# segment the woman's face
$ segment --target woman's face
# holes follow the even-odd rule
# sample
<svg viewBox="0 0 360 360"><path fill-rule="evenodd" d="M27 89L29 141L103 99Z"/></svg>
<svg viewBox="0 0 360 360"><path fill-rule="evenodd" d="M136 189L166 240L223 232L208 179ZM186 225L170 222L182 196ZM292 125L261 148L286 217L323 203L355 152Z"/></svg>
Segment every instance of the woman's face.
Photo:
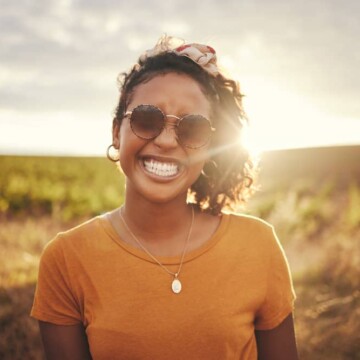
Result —
<svg viewBox="0 0 360 360"><path fill-rule="evenodd" d="M119 147L120 163L122 169L126 176L126 196L140 196L151 202L160 203L168 202L178 198L186 200L187 191L197 179L207 158L208 145L195 149L185 147L178 142L174 126L177 120L171 117L167 117L165 129L154 140L144 140L135 135L131 129L129 115L122 120L120 128L114 127L113 138L115 146ZM131 111L140 104L153 105L161 109L164 114L180 117L191 114L199 114L209 119L211 111L210 104L197 82L187 75L175 73L158 74L147 82L137 86L133 91L127 111Z"/></svg>

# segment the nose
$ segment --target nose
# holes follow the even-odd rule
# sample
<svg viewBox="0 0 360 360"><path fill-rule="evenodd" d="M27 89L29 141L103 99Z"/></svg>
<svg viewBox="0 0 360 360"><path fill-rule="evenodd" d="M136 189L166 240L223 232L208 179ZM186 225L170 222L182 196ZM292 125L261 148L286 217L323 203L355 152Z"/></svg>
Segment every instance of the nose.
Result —
<svg viewBox="0 0 360 360"><path fill-rule="evenodd" d="M165 148L174 148L178 145L178 141L176 131L176 124L166 122L165 126L161 133L153 140L154 144L160 147Z"/></svg>

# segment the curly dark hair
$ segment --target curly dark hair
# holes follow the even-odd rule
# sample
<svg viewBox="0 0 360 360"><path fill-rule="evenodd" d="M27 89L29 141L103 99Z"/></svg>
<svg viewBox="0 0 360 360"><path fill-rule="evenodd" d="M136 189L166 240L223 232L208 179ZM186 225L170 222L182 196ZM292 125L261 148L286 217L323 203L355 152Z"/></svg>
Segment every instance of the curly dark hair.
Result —
<svg viewBox="0 0 360 360"><path fill-rule="evenodd" d="M178 55L172 52L165 52L158 55L139 60L128 73L120 73L119 78L120 96L113 121L113 127L120 127L123 118L131 99L134 90L137 85L144 83L159 75L173 72L187 75L197 81L211 105L211 121L216 130L211 140L210 148L211 160L205 164L203 172L189 190L188 201L195 204L201 210L218 216L222 209L234 210L240 205L244 205L249 197L254 191L254 178L256 174L256 167L248 152L240 142L243 127L248 121L242 105L243 96L240 91L238 82L227 78L220 73L214 76L205 71L202 67L187 57Z"/></svg>

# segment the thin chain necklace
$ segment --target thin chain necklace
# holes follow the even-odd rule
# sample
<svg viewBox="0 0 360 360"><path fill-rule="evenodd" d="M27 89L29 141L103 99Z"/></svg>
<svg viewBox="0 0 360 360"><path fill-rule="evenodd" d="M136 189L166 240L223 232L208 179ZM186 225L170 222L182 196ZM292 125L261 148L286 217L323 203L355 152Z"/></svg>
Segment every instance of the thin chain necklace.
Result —
<svg viewBox="0 0 360 360"><path fill-rule="evenodd" d="M135 235L129 227L124 218L122 213L123 211L123 207L119 211L120 217L125 227L137 243L142 249L145 252L164 270L173 277L172 286L171 284L172 291L176 294L180 293L182 289L182 284L178 278L179 275L182 268L183 262L188 245L191 235L194 222L194 210L192 206L192 218L191 223L187 237L184 246L179 266L177 272L172 272L166 267L152 254L150 252Z"/></svg>

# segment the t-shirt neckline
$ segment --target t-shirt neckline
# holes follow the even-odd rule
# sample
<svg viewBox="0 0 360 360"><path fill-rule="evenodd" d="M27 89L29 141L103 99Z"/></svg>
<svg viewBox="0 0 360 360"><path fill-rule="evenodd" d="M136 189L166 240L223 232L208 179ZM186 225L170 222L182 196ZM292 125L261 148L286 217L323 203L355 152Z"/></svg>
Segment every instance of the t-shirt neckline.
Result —
<svg viewBox="0 0 360 360"><path fill-rule="evenodd" d="M139 258L149 262L156 263L146 252L141 249L131 245L121 239L120 235L118 233L114 228L110 221L105 214L98 217L101 225L109 237L118 245L124 250L133 255ZM230 219L229 214L221 214L220 224L210 239L203 244L197 248L186 253L183 262L184 263L188 262L200 256L205 253L218 243L228 226ZM155 256L156 259L163 264L171 265L175 265L180 263L181 254L178 256Z"/></svg>

